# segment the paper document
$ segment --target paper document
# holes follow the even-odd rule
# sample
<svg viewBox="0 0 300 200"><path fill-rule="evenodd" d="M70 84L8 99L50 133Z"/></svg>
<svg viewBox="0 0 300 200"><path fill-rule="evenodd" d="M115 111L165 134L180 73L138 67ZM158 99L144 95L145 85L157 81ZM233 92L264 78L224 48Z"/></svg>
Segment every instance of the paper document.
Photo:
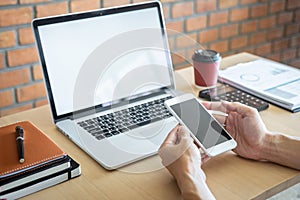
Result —
<svg viewBox="0 0 300 200"><path fill-rule="evenodd" d="M272 61L264 59L260 59L251 62L238 64L232 67L230 67L224 70L220 70L219 75L219 80L232 85L269 101L273 103L281 106L294 112L300 109L300 70L289 66Z"/></svg>

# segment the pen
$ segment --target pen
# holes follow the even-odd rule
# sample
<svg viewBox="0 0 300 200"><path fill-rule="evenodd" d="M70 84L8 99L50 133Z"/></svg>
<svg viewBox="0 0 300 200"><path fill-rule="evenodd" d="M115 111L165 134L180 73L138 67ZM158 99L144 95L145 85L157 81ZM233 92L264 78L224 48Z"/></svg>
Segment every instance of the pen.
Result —
<svg viewBox="0 0 300 200"><path fill-rule="evenodd" d="M24 138L24 131L22 127L20 126L16 126L16 134L17 150L18 150L19 162L22 163L25 161L24 156L24 142L23 144Z"/></svg>

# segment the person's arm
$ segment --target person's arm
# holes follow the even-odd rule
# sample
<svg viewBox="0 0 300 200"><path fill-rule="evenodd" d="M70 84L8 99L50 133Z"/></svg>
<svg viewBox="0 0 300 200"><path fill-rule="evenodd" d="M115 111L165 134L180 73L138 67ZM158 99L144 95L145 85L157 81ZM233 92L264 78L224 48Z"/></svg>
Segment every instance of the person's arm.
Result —
<svg viewBox="0 0 300 200"><path fill-rule="evenodd" d="M161 146L158 153L162 160L162 164L166 167L176 180L177 184L180 189L183 199L193 200L204 199L214 199L213 195L209 189L206 183L206 177L201 167L201 155L198 148L197 148L189 134L183 127L177 126L171 131Z"/></svg>
<svg viewBox="0 0 300 200"><path fill-rule="evenodd" d="M176 178L177 182L178 185L181 191L182 197L183 199L188 200L193 200L204 199L202 200L209 199L215 199L213 195L207 185L205 181L205 177L204 173L202 176L203 171L193 174L187 173L183 173L181 178Z"/></svg>
<svg viewBox="0 0 300 200"><path fill-rule="evenodd" d="M265 137L263 143L264 141L264 144L261 149L260 156L261 160L266 160L300 170L300 138L292 137L277 133L268 133Z"/></svg>
<svg viewBox="0 0 300 200"><path fill-rule="evenodd" d="M297 169L300 169L300 138L287 136L283 134L273 133L267 130L257 110L255 109L239 103L221 102L203 102L203 105L210 110L216 110L224 112L228 114L228 117L222 117L218 116L216 117L221 123L226 125L225 128L237 142L237 147L233 150L240 156L256 160L266 160Z"/></svg>

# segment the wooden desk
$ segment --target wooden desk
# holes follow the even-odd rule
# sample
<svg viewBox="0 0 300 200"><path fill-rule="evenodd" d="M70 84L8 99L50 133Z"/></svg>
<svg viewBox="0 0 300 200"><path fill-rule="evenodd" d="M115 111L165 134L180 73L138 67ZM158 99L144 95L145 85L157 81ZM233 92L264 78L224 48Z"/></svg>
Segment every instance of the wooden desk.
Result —
<svg viewBox="0 0 300 200"><path fill-rule="evenodd" d="M22 120L30 120L50 137L72 157L80 163L82 168L82 175L77 178L26 197L24 199L147 199L155 199L159 200L176 199L180 199L180 193L175 181L161 165L158 156L152 157L115 171L107 171L58 131L52 121L50 113L49 106L42 107L0 118L0 126L5 125ZM296 183L300 182L300 171L295 170L274 164L265 162L258 162L241 158L237 156L232 152L228 152L212 159L203 166L204 170L207 175L207 182L210 188L217 199L264 199L283 190ZM271 105L269 109L260 113L269 130L287 133L287 134L300 136L300 113L292 113ZM187 92L193 92L196 96L199 89L194 86L193 72L191 67L175 71L177 84L177 88ZM244 53L235 55L222 59L222 67L230 66L239 62L243 62L257 59L259 57Z"/></svg>

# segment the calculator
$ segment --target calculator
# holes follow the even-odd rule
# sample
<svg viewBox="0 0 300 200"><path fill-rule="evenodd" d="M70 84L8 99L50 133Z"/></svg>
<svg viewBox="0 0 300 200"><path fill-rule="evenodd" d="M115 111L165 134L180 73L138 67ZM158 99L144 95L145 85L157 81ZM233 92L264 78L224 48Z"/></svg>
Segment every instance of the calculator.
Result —
<svg viewBox="0 0 300 200"><path fill-rule="evenodd" d="M267 109L269 107L269 103L268 103L261 99L243 91L233 87L226 84L219 83L216 87L199 91L199 97L207 100L214 101L219 101L223 100L231 102L239 102L246 105L253 107L260 111Z"/></svg>

